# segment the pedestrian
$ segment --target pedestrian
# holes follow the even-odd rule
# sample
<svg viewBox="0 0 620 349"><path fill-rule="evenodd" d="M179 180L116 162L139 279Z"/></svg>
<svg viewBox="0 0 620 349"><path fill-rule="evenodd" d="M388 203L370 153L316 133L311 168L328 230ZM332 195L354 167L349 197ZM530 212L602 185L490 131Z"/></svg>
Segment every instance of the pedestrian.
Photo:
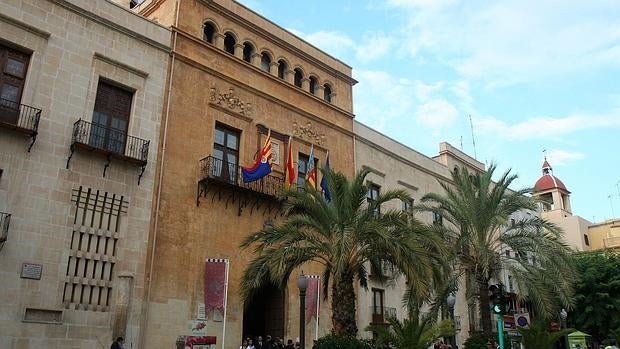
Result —
<svg viewBox="0 0 620 349"><path fill-rule="evenodd" d="M124 339L124 338L119 336L112 344L110 348L111 349L123 349Z"/></svg>
<svg viewBox="0 0 620 349"><path fill-rule="evenodd" d="M244 339L243 338L242 343L239 349L247 349L248 347L248 343L246 339Z"/></svg>

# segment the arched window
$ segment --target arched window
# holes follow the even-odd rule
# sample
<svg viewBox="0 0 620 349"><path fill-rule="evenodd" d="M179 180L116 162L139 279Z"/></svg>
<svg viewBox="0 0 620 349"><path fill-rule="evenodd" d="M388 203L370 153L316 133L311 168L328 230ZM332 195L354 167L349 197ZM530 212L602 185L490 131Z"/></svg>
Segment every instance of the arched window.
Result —
<svg viewBox="0 0 620 349"><path fill-rule="evenodd" d="M294 71L294 85L301 88L302 86L303 73L302 72L299 68L295 68Z"/></svg>
<svg viewBox="0 0 620 349"><path fill-rule="evenodd" d="M317 82L318 84L317 78L313 76L312 75L309 79L309 92L313 94L317 93L316 92Z"/></svg>
<svg viewBox="0 0 620 349"><path fill-rule="evenodd" d="M212 23L208 22L207 21L204 25L203 32L203 40L209 43L213 44L214 42L215 27Z"/></svg>
<svg viewBox="0 0 620 349"><path fill-rule="evenodd" d="M324 100L330 103L331 103L332 99L332 92L331 87L327 84L326 84L323 86L324 90Z"/></svg>
<svg viewBox="0 0 620 349"><path fill-rule="evenodd" d="M234 55L235 45L236 45L236 41L233 35L229 33L226 33L225 36L224 41L224 45L225 51L232 55Z"/></svg>
<svg viewBox="0 0 620 349"><path fill-rule="evenodd" d="M271 59L268 53L267 52L263 52L261 56L261 69L266 72L270 72L271 60Z"/></svg>
<svg viewBox="0 0 620 349"><path fill-rule="evenodd" d="M243 58L246 62L251 63L253 54L254 54L254 48L252 44L248 42L245 42L243 48Z"/></svg>
<svg viewBox="0 0 620 349"><path fill-rule="evenodd" d="M285 75L288 68L287 63L283 60L279 60L278 63L278 77L281 79L285 79Z"/></svg>

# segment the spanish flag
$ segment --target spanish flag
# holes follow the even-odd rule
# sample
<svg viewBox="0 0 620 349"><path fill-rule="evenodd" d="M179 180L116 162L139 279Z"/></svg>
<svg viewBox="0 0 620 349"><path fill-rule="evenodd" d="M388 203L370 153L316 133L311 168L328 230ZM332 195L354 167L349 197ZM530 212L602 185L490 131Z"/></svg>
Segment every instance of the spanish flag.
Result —
<svg viewBox="0 0 620 349"><path fill-rule="evenodd" d="M270 129L266 140L255 163L252 167L241 167L242 174L244 183L252 182L260 179L266 176L271 173L271 163L272 157L271 148Z"/></svg>
<svg viewBox="0 0 620 349"><path fill-rule="evenodd" d="M314 161L313 146L313 144L311 147L307 168L306 183L307 187L311 187L315 189L316 189L317 175Z"/></svg>
<svg viewBox="0 0 620 349"><path fill-rule="evenodd" d="M296 175L295 168L293 160L292 145L292 137L289 136L288 149L285 172L285 182L284 184L286 188L291 188L296 181Z"/></svg>

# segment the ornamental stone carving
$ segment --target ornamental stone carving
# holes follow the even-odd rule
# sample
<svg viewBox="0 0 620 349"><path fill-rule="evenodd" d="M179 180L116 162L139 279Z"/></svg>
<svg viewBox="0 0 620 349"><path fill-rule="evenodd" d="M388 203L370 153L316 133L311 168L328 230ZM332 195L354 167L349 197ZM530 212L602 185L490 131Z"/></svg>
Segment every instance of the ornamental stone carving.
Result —
<svg viewBox="0 0 620 349"><path fill-rule="evenodd" d="M224 93L219 93L216 87L210 87L210 93L209 98L210 102L218 105L226 107L243 115L247 116L251 116L252 110L252 106L250 102L244 102L240 99L234 94L234 88L229 88L228 92Z"/></svg>
<svg viewBox="0 0 620 349"><path fill-rule="evenodd" d="M293 122L293 127L292 132L293 136L310 141L318 145L323 145L326 138L324 134L318 132L313 126L311 122L307 122L305 125L301 125L296 122Z"/></svg>

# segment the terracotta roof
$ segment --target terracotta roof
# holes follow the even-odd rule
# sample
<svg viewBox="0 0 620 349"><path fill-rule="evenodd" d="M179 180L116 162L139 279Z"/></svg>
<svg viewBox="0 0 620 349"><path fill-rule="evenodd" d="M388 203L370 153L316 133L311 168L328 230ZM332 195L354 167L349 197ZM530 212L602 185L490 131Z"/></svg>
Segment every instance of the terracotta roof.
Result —
<svg viewBox="0 0 620 349"><path fill-rule="evenodd" d="M551 174L546 174L541 176L538 180L534 186L535 191L544 191L552 189L560 189L570 193L567 189L563 182L559 179Z"/></svg>
<svg viewBox="0 0 620 349"><path fill-rule="evenodd" d="M542 166L543 169L547 168L551 168L550 164L547 162L546 157Z"/></svg>

